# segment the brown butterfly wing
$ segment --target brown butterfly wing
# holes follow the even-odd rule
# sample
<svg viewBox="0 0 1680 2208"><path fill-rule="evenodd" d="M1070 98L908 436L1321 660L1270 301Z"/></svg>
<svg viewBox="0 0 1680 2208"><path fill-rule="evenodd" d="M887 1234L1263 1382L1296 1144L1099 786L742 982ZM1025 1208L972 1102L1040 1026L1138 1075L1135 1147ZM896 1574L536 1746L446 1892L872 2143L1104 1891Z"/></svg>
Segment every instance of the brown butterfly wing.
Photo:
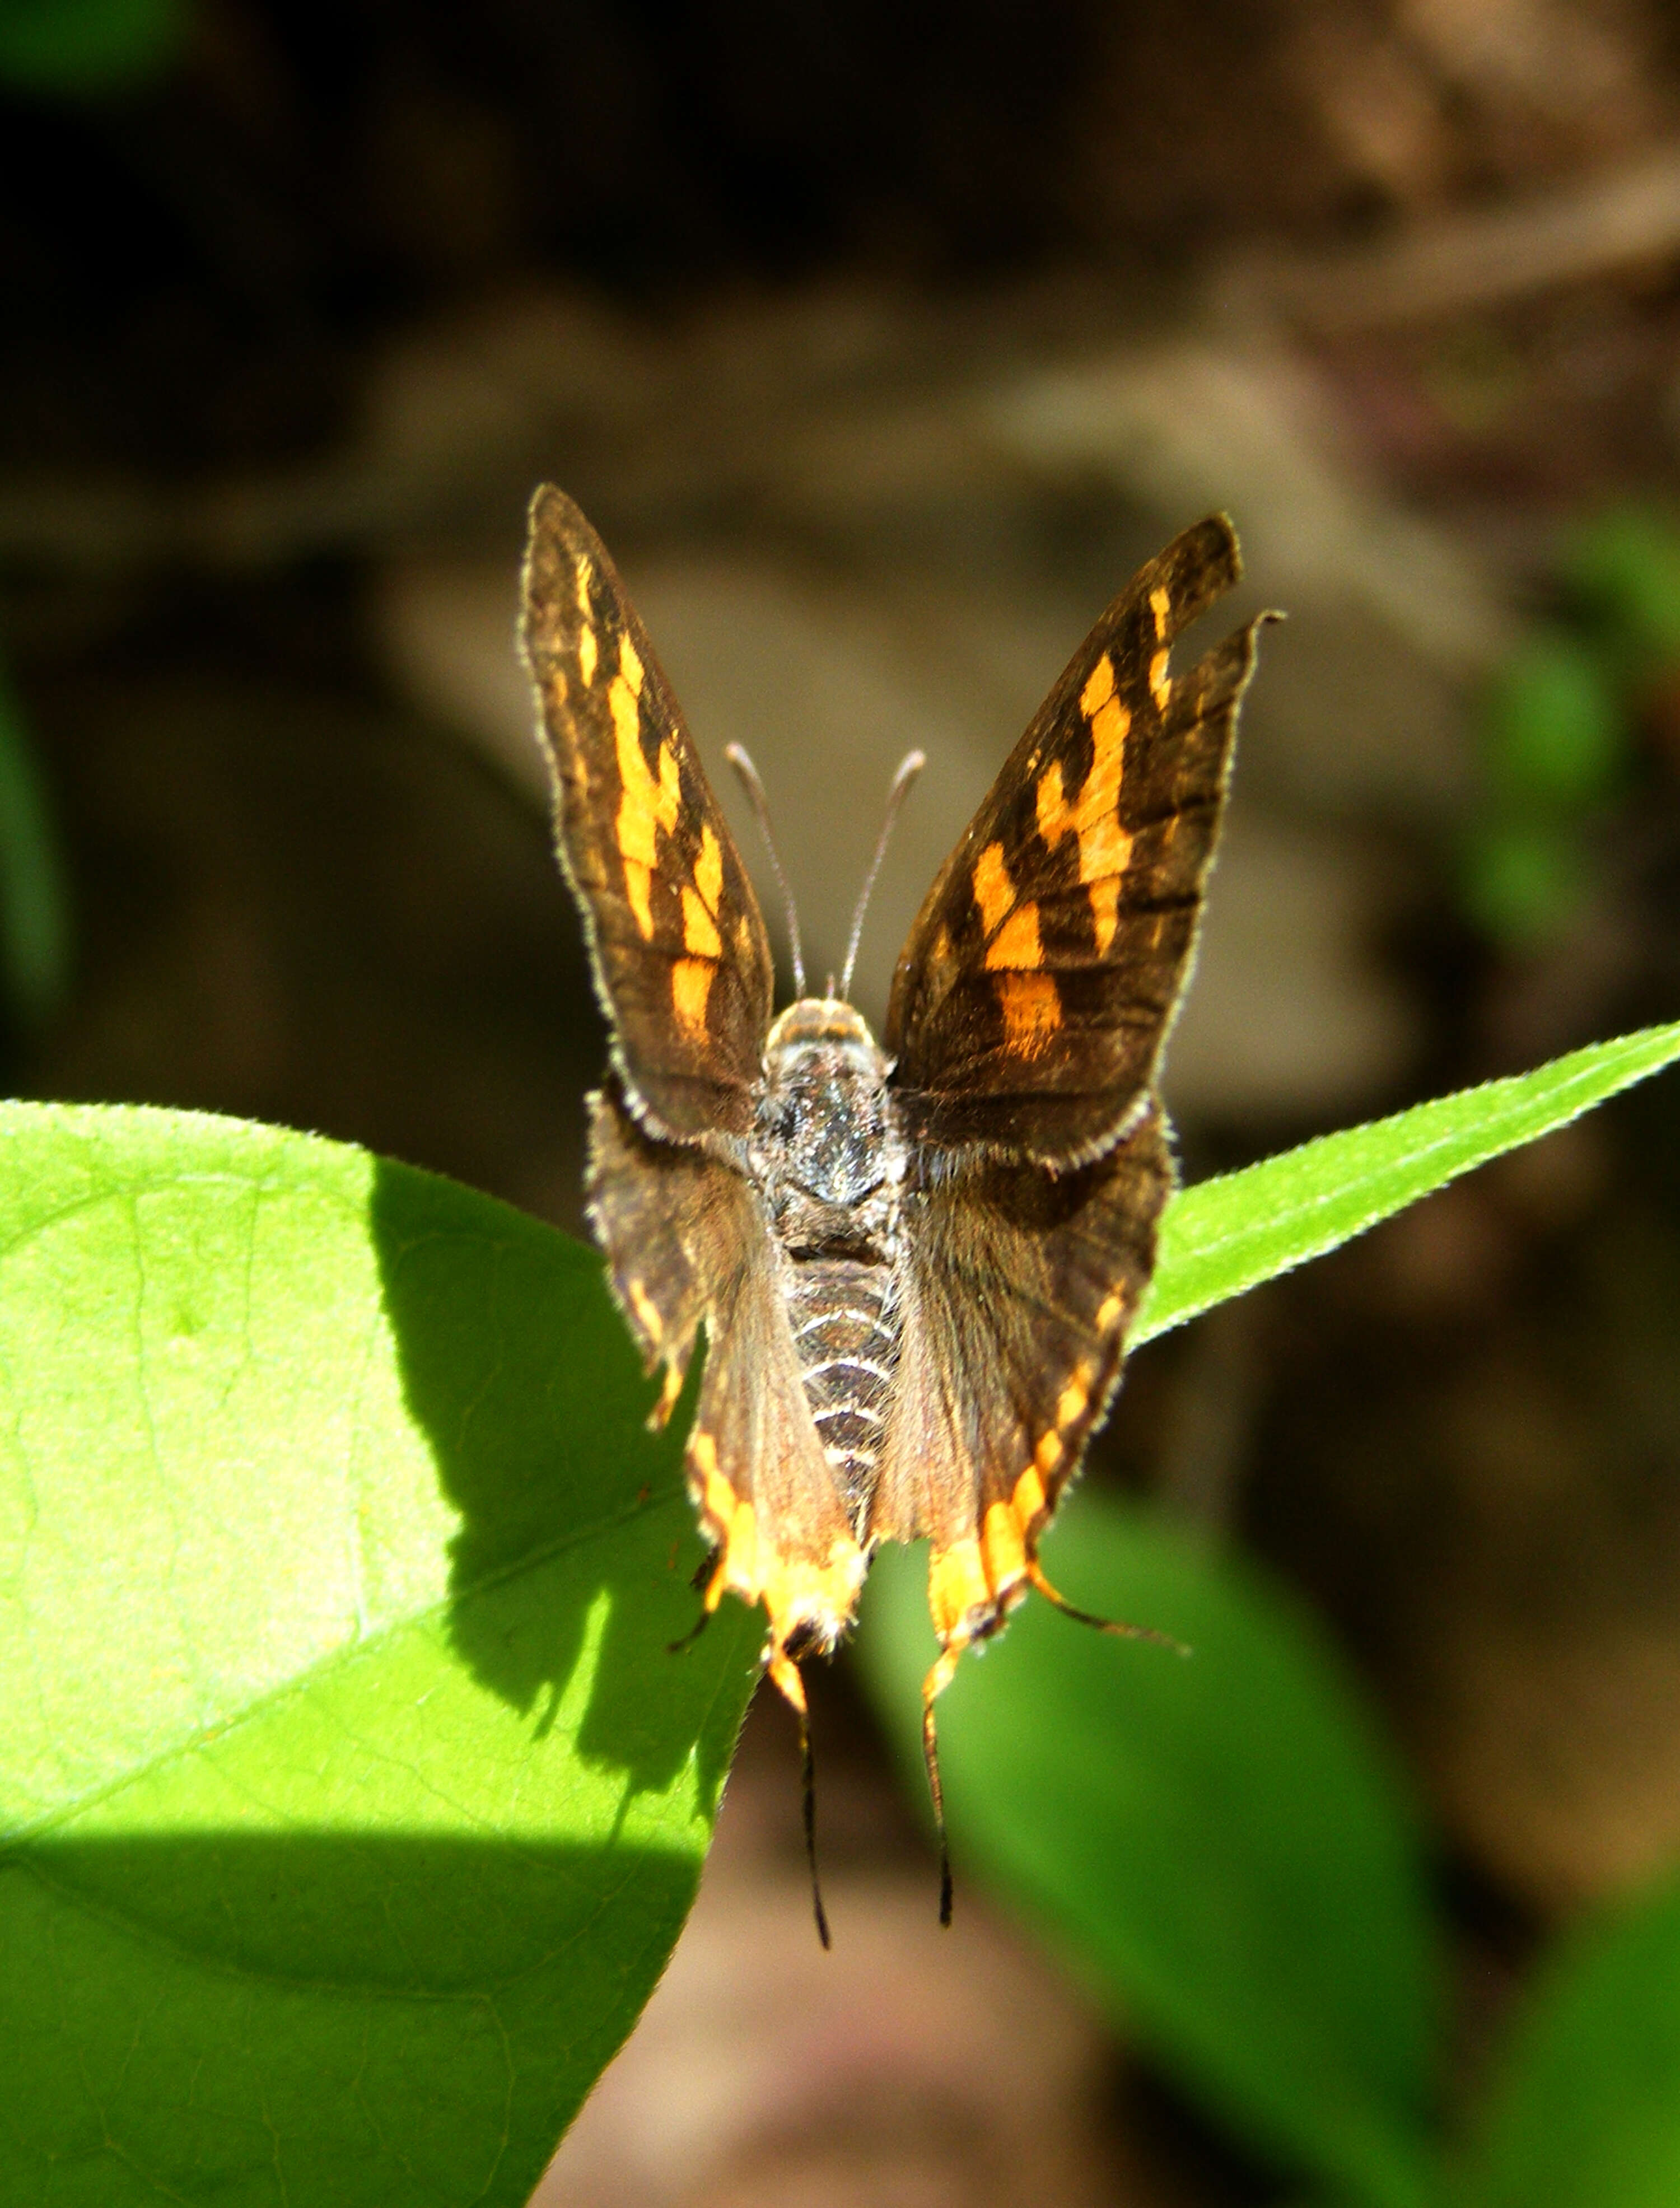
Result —
<svg viewBox="0 0 1680 2208"><path fill-rule="evenodd" d="M615 1292L650 1370L663 1362L667 1385L656 1416L663 1417L675 1401L702 1325L707 1339L705 1365L686 1457L689 1489L718 1560L708 1601L727 1590L767 1608L770 1658L832 1646L851 1615L867 1564L810 1415L781 1286L781 1266L762 1197L737 1170L698 1148L651 1138L610 1090L592 1099L588 1193L591 1219L606 1254Z"/></svg>
<svg viewBox="0 0 1680 2208"><path fill-rule="evenodd" d="M948 1649L986 1635L1024 1591L1038 1540L1117 1384L1125 1343L1154 1269L1158 1221L1174 1181L1161 1107L1152 1103L1128 1134L1097 1159L1065 1172L974 1154L954 1171L923 1172L905 1201L905 1313L898 1389L885 1442L871 1536L901 1540L931 1536L929 1599L936 1628Z"/></svg>
<svg viewBox="0 0 1680 2208"><path fill-rule="evenodd" d="M1239 556L1230 524L1217 516L1189 531L1143 570L1107 609L1042 706L922 906L896 975L885 1038L913 1161L904 1196L904 1326L897 1395L885 1443L872 1536L931 1539L929 1606L947 1657L994 1629L1032 1581L1038 1541L1118 1383L1125 1344L1154 1270L1158 1222L1174 1178L1155 1073L1188 969L1222 810L1239 699L1254 662L1254 624L1176 676L1168 671L1173 639L1238 579Z"/></svg>
<svg viewBox="0 0 1680 2208"><path fill-rule="evenodd" d="M917 1141L952 1146L972 1143L1059 1164L1094 1156L1113 1142L1146 1099L1188 970L1223 804L1239 702L1254 663L1254 623L1176 676L1168 674L1173 639L1236 581L1241 569L1235 534L1222 515L1195 525L1140 571L1099 621L1026 732L923 904L897 966L885 1035L907 1119Z"/></svg>
<svg viewBox="0 0 1680 2208"><path fill-rule="evenodd" d="M615 1030L614 1053L631 1106L655 1131L683 1141L745 1136L752 1128L773 987L771 948L758 903L669 687L604 546L576 506L557 489L544 487L533 501L524 585L524 649L541 705L541 726L553 777L559 850L583 913L601 990Z"/></svg>

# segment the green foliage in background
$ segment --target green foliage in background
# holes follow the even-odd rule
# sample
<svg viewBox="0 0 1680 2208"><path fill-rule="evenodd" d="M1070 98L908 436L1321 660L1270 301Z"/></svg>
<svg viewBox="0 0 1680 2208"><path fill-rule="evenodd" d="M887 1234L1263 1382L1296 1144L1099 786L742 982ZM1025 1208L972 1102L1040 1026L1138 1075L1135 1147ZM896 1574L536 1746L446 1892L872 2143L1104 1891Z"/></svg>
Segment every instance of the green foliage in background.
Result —
<svg viewBox="0 0 1680 2208"><path fill-rule="evenodd" d="M70 932L65 873L54 821L35 753L19 705L0 668L0 977L9 1008L27 1023L49 1017L63 1004L69 981Z"/></svg>
<svg viewBox="0 0 1680 2208"><path fill-rule="evenodd" d="M1491 2110L1465 2193L1466 2208L1671 2208L1680 2196L1680 1881L1672 1876L1633 1902L1603 1911L1562 1942L1528 2001L1492 2096Z"/></svg>
<svg viewBox="0 0 1680 2208"><path fill-rule="evenodd" d="M1074 1602L1177 1635L1192 1656L1142 1643L1125 1650L1030 1603L982 1664L967 1665L940 1704L941 1758L959 1861L1017 1897L1113 2014L1233 2127L1279 2161L1334 2178L1346 2199L1407 2208L1429 2198L1430 2118L1438 2026L1440 1966L1419 1849L1399 1788L1349 1683L1311 1623L1254 1574L1089 1495L1047 1545L1047 1568ZM861 1647L883 1717L897 1730L909 1771L921 1761L919 1682L934 1658L921 1552L891 1551L876 1563Z"/></svg>
<svg viewBox="0 0 1680 2208"><path fill-rule="evenodd" d="M39 93L96 93L128 87L154 77L177 57L189 25L186 0L0 0L0 86Z"/></svg>
<svg viewBox="0 0 1680 2208"><path fill-rule="evenodd" d="M1660 511L1641 507L1615 507L1581 531L1564 548L1561 573L1564 590L1610 669L1624 684L1635 685L1680 665L1680 520Z"/></svg>
<svg viewBox="0 0 1680 2208"><path fill-rule="evenodd" d="M1656 689L1680 680L1680 521L1646 507L1614 508L1580 531L1563 546L1558 564L1559 612L1534 627L1486 687L1481 727L1483 805L1465 855L1464 888L1470 915L1497 945L1517 951L1538 948L1562 935L1577 917L1593 891L1598 839L1618 802L1625 802L1636 779L1641 719Z"/></svg>
<svg viewBox="0 0 1680 2208"><path fill-rule="evenodd" d="M1123 1651L1034 1604L941 1702L941 1753L961 1886L965 1870L1011 1898L1128 2033L1236 2137L1301 2187L1290 2199L1365 2208L1666 2208L1680 2199L1680 1882L1600 1914L1564 1941L1521 2007L1488 2104L1461 2143L1445 2141L1437 2091L1443 2061L1442 1932L1428 1893L1419 1826L1374 1721L1320 1628L1250 1563L1094 1496L1082 1497L1047 1543L1047 1568L1074 1602L1185 1636L1191 1659L1143 1641ZM865 1671L911 1779L921 1773L916 1689L932 1647L918 1554L891 1551L878 1562L866 1600Z"/></svg>
<svg viewBox="0 0 1680 2208"><path fill-rule="evenodd" d="M761 1635L735 1604L681 1656L699 1545L681 1484L681 1430L646 1431L651 1396L590 1252L483 1197L339 1145L190 1113L13 1105L0 1109L0 2196L6 2203L182 2201L247 2208L519 2203L654 1984L691 1902ZM951 1811L963 1862L1009 1892L1216 2117L1330 2200L1410 2208L1444 2181L1432 2100L1440 1971L1415 1829L1373 1728L1321 1635L1260 1578L1085 1497L1057 1532L1052 1560L1074 1597L1185 1635L1196 1659L1109 1643L1030 1611L947 1698ZM1656 1030L1287 1155L1179 1199L1150 1317L1154 1331L1323 1249L1444 1179L1680 1057L1680 1027ZM1672 2146L1673 2023L1641 2036L1642 2067L1619 2061L1617 2017L1665 1998L1675 1912L1659 1908L1561 1962L1518 2043L1468 2184L1473 2203L1586 2201L1612 2169L1630 2203L1652 2199ZM911 1729L926 1629L903 1559L886 1559L865 1651L892 1722Z"/></svg>

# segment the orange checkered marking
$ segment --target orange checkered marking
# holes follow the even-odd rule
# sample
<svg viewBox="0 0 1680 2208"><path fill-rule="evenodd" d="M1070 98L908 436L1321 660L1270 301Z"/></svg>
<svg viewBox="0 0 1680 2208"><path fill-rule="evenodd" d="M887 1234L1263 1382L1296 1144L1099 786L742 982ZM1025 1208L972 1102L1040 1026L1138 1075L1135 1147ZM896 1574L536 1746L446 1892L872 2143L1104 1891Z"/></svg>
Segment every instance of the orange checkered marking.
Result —
<svg viewBox="0 0 1680 2208"><path fill-rule="evenodd" d="M953 1656L1017 1605L1037 1579L1035 1536L1050 1503L1045 1481L1054 1474L1067 1453L1066 1433L1081 1421L1089 1407L1097 1362L1082 1359L1058 1397L1055 1425L1039 1439L1031 1464L1019 1475L1009 1499L988 1506L977 1535L966 1535L930 1556L928 1599L933 1623L946 1656ZM1109 1296L1098 1315L1098 1330L1104 1333L1124 1305L1119 1293ZM941 1659L940 1689L951 1675L951 1667Z"/></svg>
<svg viewBox="0 0 1680 2208"><path fill-rule="evenodd" d="M642 748L640 699L645 671L628 634L621 639L620 665L608 692L622 794L615 823L616 842L625 872L626 894L641 935L649 941L655 933L651 887L658 861L657 834L673 837L684 813L678 753L670 742L663 743L651 768ZM674 962L670 975L672 1012L679 1028L691 1041L704 1041L711 987L723 949L718 922L723 872L720 840L709 823L704 823L693 879L680 889L685 957ZM592 631L585 630L591 656L594 650Z"/></svg>
<svg viewBox="0 0 1680 2208"><path fill-rule="evenodd" d="M705 1608L714 1611L726 1592L733 1592L750 1605L763 1604L769 1623L766 1664L777 1684L799 1708L803 1700L790 1690L788 1676L796 1682L797 1671L782 1652L799 1628L814 1628L820 1641L832 1646L851 1622L868 1560L848 1535L836 1538L825 1563L781 1556L763 1535L753 1503L739 1497L719 1466L715 1442L703 1429L692 1434L688 1451L691 1480L705 1521L721 1551L705 1595Z"/></svg>
<svg viewBox="0 0 1680 2208"><path fill-rule="evenodd" d="M1064 835L1074 833L1079 846L1079 880L1089 887L1098 955L1107 955L1117 927L1119 882L1130 861L1133 839L1119 822L1119 798L1131 714L1117 693L1113 658L1106 653L1098 661L1081 693L1081 706L1093 740L1092 765L1077 795L1068 795L1061 761L1053 761L1037 781L1035 794L1036 824L1040 836L1053 851Z"/></svg>
<svg viewBox="0 0 1680 2208"><path fill-rule="evenodd" d="M1053 976L1042 973L1005 971L997 974L995 982L1005 1023L1005 1045L1014 1055L1031 1059L1044 1050L1061 1024L1063 1014L1060 997Z"/></svg>
<svg viewBox="0 0 1680 2208"><path fill-rule="evenodd" d="M685 949L699 957L715 962L722 956L722 942L713 915L697 888L685 884L681 891Z"/></svg>
<svg viewBox="0 0 1680 2208"><path fill-rule="evenodd" d="M1158 708L1164 711L1170 695L1171 685L1167 675L1170 649L1165 639L1171 611L1171 593L1165 585L1159 585L1150 591L1150 603L1158 648L1151 657L1149 676L1149 686Z"/></svg>
<svg viewBox="0 0 1680 2208"><path fill-rule="evenodd" d="M632 1278L626 1282L625 1293L651 1344L657 1347L663 1341L663 1325L658 1309L646 1292L644 1283L639 1278Z"/></svg>
<svg viewBox="0 0 1680 2208"><path fill-rule="evenodd" d="M694 1043L703 1042L706 1035L706 1011L711 984L717 968L712 959L690 957L675 961L671 969L671 985L674 1015L681 1031Z"/></svg>
<svg viewBox="0 0 1680 2208"><path fill-rule="evenodd" d="M978 1534L968 1534L930 1556L928 1599L931 1617L943 1648L957 1652L1025 1598L1030 1563L1028 1539L1031 1513L1023 1515L1013 1500L989 1507ZM1037 1490L1041 1508L1042 1488Z"/></svg>
<svg viewBox="0 0 1680 2208"><path fill-rule="evenodd" d="M981 914L983 931L989 941L1016 908L1016 890L1007 867L1002 843L994 842L983 848L974 869L973 891Z"/></svg>
<svg viewBox="0 0 1680 2208"><path fill-rule="evenodd" d="M593 573L593 564L586 556L579 560L574 578L576 603L580 618L578 651L579 668L585 689L592 686L598 661L597 640L592 623L592 612L589 592Z"/></svg>
<svg viewBox="0 0 1680 2208"><path fill-rule="evenodd" d="M639 657L627 635L621 639L620 671L610 683L609 697L622 795L615 825L616 842L625 871L627 896L644 939L651 939L654 926L651 901L651 876L657 861L657 831L673 834L682 810L679 765L675 752L669 744L661 746L655 769L650 769L641 747L639 695L645 674Z"/></svg>
<svg viewBox="0 0 1680 2208"><path fill-rule="evenodd" d="M1030 1058L1042 1051L1062 1023L1061 999L1053 977L1042 970L1044 961L1038 905L1034 901L1018 902L1000 842L982 849L974 871L973 890L987 941L984 963L993 974L1005 1024L1005 1046L1013 1054Z"/></svg>

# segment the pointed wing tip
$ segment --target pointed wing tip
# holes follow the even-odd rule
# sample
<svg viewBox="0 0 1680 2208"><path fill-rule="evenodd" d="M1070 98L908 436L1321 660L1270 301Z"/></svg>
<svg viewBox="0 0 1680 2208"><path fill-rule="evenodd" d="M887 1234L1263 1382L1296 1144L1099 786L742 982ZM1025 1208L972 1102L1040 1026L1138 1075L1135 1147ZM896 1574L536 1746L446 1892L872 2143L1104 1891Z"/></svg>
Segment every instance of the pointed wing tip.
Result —
<svg viewBox="0 0 1680 2208"><path fill-rule="evenodd" d="M528 534L521 572L519 637L527 668L540 682L547 671L546 660L569 649L577 627L577 575L585 561L601 574L612 574L611 564L597 531L570 495L553 483L542 483L533 494L528 509Z"/></svg>
<svg viewBox="0 0 1680 2208"><path fill-rule="evenodd" d="M1236 531L1227 514L1216 511L1180 531L1155 557L1141 568L1116 602L1113 612L1154 601L1156 591L1165 591L1170 609L1162 641L1169 641L1228 592L1242 579L1244 567Z"/></svg>
<svg viewBox="0 0 1680 2208"><path fill-rule="evenodd" d="M533 534L539 527L561 527L573 521L583 522L585 519L580 509L568 494L555 483L544 482L537 485L529 501L528 519Z"/></svg>
<svg viewBox="0 0 1680 2208"><path fill-rule="evenodd" d="M574 498L555 483L538 483L525 513L525 575L530 579L560 565L575 566L579 555L587 555L600 568L607 566L607 551L598 531Z"/></svg>
<svg viewBox="0 0 1680 2208"><path fill-rule="evenodd" d="M1228 513L1221 508L1183 531L1162 556L1205 577L1209 597L1221 596L1243 579L1244 565L1237 530Z"/></svg>

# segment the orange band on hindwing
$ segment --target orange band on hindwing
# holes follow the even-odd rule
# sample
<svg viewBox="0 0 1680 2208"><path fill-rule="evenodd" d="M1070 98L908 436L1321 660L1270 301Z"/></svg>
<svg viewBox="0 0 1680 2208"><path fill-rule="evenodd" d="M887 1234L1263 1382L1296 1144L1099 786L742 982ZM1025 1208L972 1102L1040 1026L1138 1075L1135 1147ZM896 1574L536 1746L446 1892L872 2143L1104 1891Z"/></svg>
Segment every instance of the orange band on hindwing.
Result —
<svg viewBox="0 0 1680 2208"><path fill-rule="evenodd" d="M752 1503L739 1497L719 1466L711 1435L697 1428L689 1443L690 1467L700 1507L718 1545L719 1555L705 1596L706 1608L714 1610L725 1592L733 1592L750 1605L763 1604L769 1621L769 1662L772 1671L788 1643L799 1633L825 1650L836 1645L851 1623L867 1563L866 1553L849 1535L835 1539L825 1560L780 1552L770 1539Z"/></svg>

